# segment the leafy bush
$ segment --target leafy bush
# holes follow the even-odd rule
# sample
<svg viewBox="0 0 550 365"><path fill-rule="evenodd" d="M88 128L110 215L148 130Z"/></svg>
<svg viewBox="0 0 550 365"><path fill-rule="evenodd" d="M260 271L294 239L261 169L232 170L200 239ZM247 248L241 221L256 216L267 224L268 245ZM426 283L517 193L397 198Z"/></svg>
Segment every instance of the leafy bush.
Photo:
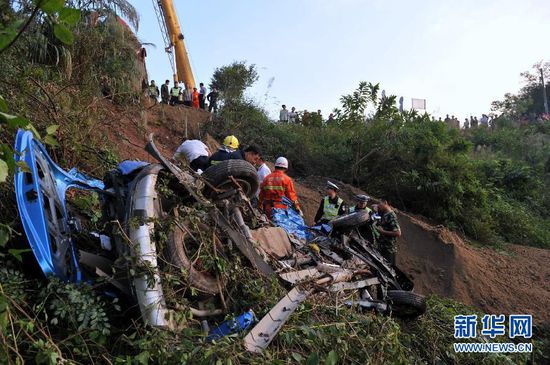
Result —
<svg viewBox="0 0 550 365"><path fill-rule="evenodd" d="M280 124L271 122L265 112L251 101L243 99L223 107L217 121L209 126L209 132L219 139L228 134L236 134L243 144L254 143L261 145L269 160L283 155L290 160L291 174L326 176L353 183L376 196L386 196L398 208L424 215L461 231L474 239L487 244L497 244L503 241L542 247L550 247L548 210L550 206L550 198L547 189L549 178L547 168L550 164L550 150L546 135L548 126L533 126L526 129L508 128L493 130L481 128L462 133L415 111L398 112L394 105L394 97L377 99L378 85L361 83L356 91L342 97L342 109L336 111L337 119L329 125ZM365 118L366 110L373 111Z"/></svg>
<svg viewBox="0 0 550 365"><path fill-rule="evenodd" d="M83 337L100 343L104 343L110 333L110 324L106 314L105 304L102 299L96 295L88 284L78 285L70 283L63 283L56 279L51 279L46 287L41 291L39 296L43 302L44 314L51 325L76 333L81 333Z"/></svg>

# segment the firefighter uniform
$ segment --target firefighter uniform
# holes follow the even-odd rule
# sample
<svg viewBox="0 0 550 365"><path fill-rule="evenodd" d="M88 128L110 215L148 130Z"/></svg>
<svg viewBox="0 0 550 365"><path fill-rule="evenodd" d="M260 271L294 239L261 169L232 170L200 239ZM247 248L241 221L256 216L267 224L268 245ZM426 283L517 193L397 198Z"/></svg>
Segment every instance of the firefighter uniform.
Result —
<svg viewBox="0 0 550 365"><path fill-rule="evenodd" d="M282 203L282 198L285 196L294 203L296 210L300 211L300 209L297 196L292 179L281 170L276 170L265 177L260 187L259 204L264 210L267 216L271 219L273 208L287 209L286 205Z"/></svg>

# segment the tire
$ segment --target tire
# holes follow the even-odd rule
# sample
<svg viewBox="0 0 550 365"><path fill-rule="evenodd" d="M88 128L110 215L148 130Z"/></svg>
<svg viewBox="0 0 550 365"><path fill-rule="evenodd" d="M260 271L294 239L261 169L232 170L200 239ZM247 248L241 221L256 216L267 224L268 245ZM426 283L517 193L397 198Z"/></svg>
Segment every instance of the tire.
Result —
<svg viewBox="0 0 550 365"><path fill-rule="evenodd" d="M334 228L355 227L361 225L365 223L369 220L369 214L366 210L364 211L360 211L341 216L334 219L329 222Z"/></svg>
<svg viewBox="0 0 550 365"><path fill-rule="evenodd" d="M234 187L233 181L228 177L232 176L239 184L243 190L244 194L250 199L255 195L259 187L259 181L256 169L251 164L244 160L226 160L210 167L201 175L211 184L218 189L223 190L228 190ZM215 198L216 192L211 189L207 186L204 191L204 195L208 198Z"/></svg>
<svg viewBox="0 0 550 365"><path fill-rule="evenodd" d="M417 294L413 292L400 290L388 290L387 295L388 301L391 306L392 311L395 316L399 317L410 318L414 318L419 316L425 313L426 309L426 300L424 296Z"/></svg>
<svg viewBox="0 0 550 365"><path fill-rule="evenodd" d="M216 278L209 274L200 271L196 269L187 254L186 245L188 245L192 239L189 234L177 225L174 225L174 227L169 234L166 251L168 260L171 264L184 271L187 272L189 285L204 293L214 295L219 292L218 284ZM209 229L205 226L200 229Z"/></svg>

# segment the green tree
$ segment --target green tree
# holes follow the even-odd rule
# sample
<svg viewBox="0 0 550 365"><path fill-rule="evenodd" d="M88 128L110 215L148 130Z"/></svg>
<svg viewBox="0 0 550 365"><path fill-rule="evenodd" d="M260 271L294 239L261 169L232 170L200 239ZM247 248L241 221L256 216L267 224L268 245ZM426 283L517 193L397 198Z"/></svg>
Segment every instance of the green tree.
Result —
<svg viewBox="0 0 550 365"><path fill-rule="evenodd" d="M540 62L533 65L531 70L526 71L520 74L525 84L517 94L508 93L504 95L503 100L492 101L492 110L513 118L519 118L521 115L530 113L539 114L544 112L544 102L540 70L542 69L544 73L546 93L550 96L550 62Z"/></svg>
<svg viewBox="0 0 550 365"><path fill-rule="evenodd" d="M236 102L242 100L245 90L253 85L259 79L255 64L248 65L243 61L238 61L226 66L220 67L215 70L210 83L210 88L215 88L219 91L221 101L227 103Z"/></svg>

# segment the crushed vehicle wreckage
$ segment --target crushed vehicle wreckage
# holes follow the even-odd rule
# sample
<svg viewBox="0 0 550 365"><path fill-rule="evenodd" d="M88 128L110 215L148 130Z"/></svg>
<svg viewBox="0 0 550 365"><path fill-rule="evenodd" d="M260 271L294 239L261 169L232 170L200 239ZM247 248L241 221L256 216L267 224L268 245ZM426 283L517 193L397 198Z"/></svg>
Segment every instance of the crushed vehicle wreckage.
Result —
<svg viewBox="0 0 550 365"><path fill-rule="evenodd" d="M35 257L44 274L75 283L101 281L103 290L111 295L123 296L133 303L137 303L144 322L148 325L178 329L177 307L166 290L173 277L185 276L185 285L199 293L189 311L196 318L219 318L228 313L223 294L224 283L205 257L207 240L214 255L243 255L250 267L266 278L277 278L290 290L255 326L252 308L210 330L206 340L215 340L231 333L250 330L243 340L247 351L258 353L267 347L291 315L303 301L316 292L357 292L357 300L344 302L347 306L382 313L410 317L421 315L427 309L424 297L413 292L413 283L398 268L386 261L357 228L370 223L368 214L358 212L337 218L328 225L307 228L300 216L290 208L274 216L277 227L251 205L250 200L257 191L259 184L255 168L244 160L229 160L208 168L201 176L186 167L175 166L158 151L151 135L145 150L159 162L124 161L100 180L89 177L73 169L67 172L55 164L42 144L34 138L31 132L20 130L16 138L16 160L29 168L19 170L15 176L15 191L22 224ZM101 232L87 231L67 201L67 196L75 190L96 192L99 197L101 208ZM166 267L175 275L169 278L163 272Z"/></svg>

